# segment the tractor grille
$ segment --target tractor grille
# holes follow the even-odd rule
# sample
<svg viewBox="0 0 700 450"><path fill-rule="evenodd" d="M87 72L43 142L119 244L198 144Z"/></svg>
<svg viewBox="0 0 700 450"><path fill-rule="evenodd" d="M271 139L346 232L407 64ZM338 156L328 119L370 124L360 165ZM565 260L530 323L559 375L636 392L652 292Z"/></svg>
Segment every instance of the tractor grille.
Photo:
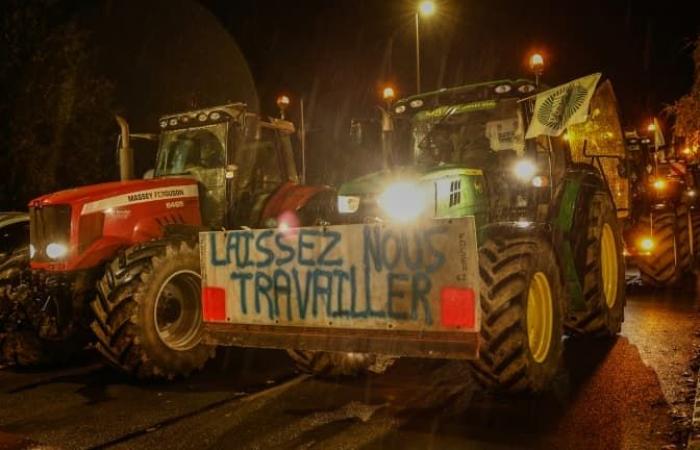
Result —
<svg viewBox="0 0 700 450"><path fill-rule="evenodd" d="M71 216L71 208L67 205L52 205L50 206L30 208L30 241L35 250L34 260L38 262L49 262L53 261L46 255L46 248L48 244L53 243L70 244Z"/></svg>

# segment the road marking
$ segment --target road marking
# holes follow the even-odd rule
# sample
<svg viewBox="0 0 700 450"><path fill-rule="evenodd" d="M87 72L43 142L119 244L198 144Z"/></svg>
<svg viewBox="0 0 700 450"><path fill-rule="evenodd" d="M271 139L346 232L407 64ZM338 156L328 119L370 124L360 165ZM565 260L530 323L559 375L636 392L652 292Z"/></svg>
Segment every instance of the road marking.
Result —
<svg viewBox="0 0 700 450"><path fill-rule="evenodd" d="M300 375L276 385L250 394L238 392L232 395L189 412L163 420L154 424L148 425L132 432L103 443L91 447L87 450L95 450L108 448L162 429L189 418L211 411L227 404L238 401L243 402L247 402L252 401L261 397L279 394L304 381L310 377L309 375Z"/></svg>

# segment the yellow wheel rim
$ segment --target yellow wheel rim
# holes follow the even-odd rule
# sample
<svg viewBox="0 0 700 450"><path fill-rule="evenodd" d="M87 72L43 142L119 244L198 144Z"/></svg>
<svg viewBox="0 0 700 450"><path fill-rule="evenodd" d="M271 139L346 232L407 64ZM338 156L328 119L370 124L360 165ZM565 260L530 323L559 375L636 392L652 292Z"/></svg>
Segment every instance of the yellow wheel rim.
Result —
<svg viewBox="0 0 700 450"><path fill-rule="evenodd" d="M605 303L611 310L617 301L618 279L618 257L615 239L612 229L609 224L606 223L603 228L601 242L601 267L603 292L605 299Z"/></svg>
<svg viewBox="0 0 700 450"><path fill-rule="evenodd" d="M538 363L542 363L546 358L550 349L553 332L553 302L551 290L549 282L545 274L541 272L537 272L533 277L530 283L527 301L527 327L529 346L534 360Z"/></svg>

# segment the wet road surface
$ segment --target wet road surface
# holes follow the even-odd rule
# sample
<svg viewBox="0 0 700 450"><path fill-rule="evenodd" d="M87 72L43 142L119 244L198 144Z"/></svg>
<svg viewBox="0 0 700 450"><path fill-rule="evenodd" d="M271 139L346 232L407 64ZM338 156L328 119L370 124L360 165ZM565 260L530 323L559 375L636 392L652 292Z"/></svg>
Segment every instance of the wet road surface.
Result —
<svg viewBox="0 0 700 450"><path fill-rule="evenodd" d="M0 450L21 448L116 449L153 448L203 449L249 448L314 449L339 448L390 449L508 449L512 448L573 449L645 449L674 448L684 442L695 384L694 359L700 340L698 336L700 317L693 281L688 281L685 290L654 291L640 288L630 288L622 336L612 343L567 340L564 364L550 393L539 397L503 398L483 395L474 389L461 363L403 359L383 374L357 379L322 380L297 374L284 352L231 349L220 352L203 373L186 380L168 384L137 384L120 376L89 354L69 367L44 371L0 370Z"/></svg>

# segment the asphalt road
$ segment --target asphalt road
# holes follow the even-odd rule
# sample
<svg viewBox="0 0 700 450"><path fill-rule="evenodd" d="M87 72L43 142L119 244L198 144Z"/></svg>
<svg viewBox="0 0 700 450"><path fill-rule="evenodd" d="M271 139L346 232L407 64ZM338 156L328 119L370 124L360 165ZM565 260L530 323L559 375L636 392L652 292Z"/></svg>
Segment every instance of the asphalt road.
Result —
<svg viewBox="0 0 700 450"><path fill-rule="evenodd" d="M400 360L384 374L351 380L322 380L296 374L284 352L234 349L221 352L205 371L188 380L167 384L136 384L103 366L90 353L69 367L45 371L0 370L0 450L24 448L115 449L156 448L201 449L330 449L509 449L513 448L572 449L644 449L675 448L685 441L695 388L696 352L700 346L700 300L696 299L694 281L689 279L683 291L654 291L638 288L630 289L622 337L610 344L567 340L564 365L550 392L540 397L500 398L483 395L473 388L463 368L459 363L422 360Z"/></svg>

